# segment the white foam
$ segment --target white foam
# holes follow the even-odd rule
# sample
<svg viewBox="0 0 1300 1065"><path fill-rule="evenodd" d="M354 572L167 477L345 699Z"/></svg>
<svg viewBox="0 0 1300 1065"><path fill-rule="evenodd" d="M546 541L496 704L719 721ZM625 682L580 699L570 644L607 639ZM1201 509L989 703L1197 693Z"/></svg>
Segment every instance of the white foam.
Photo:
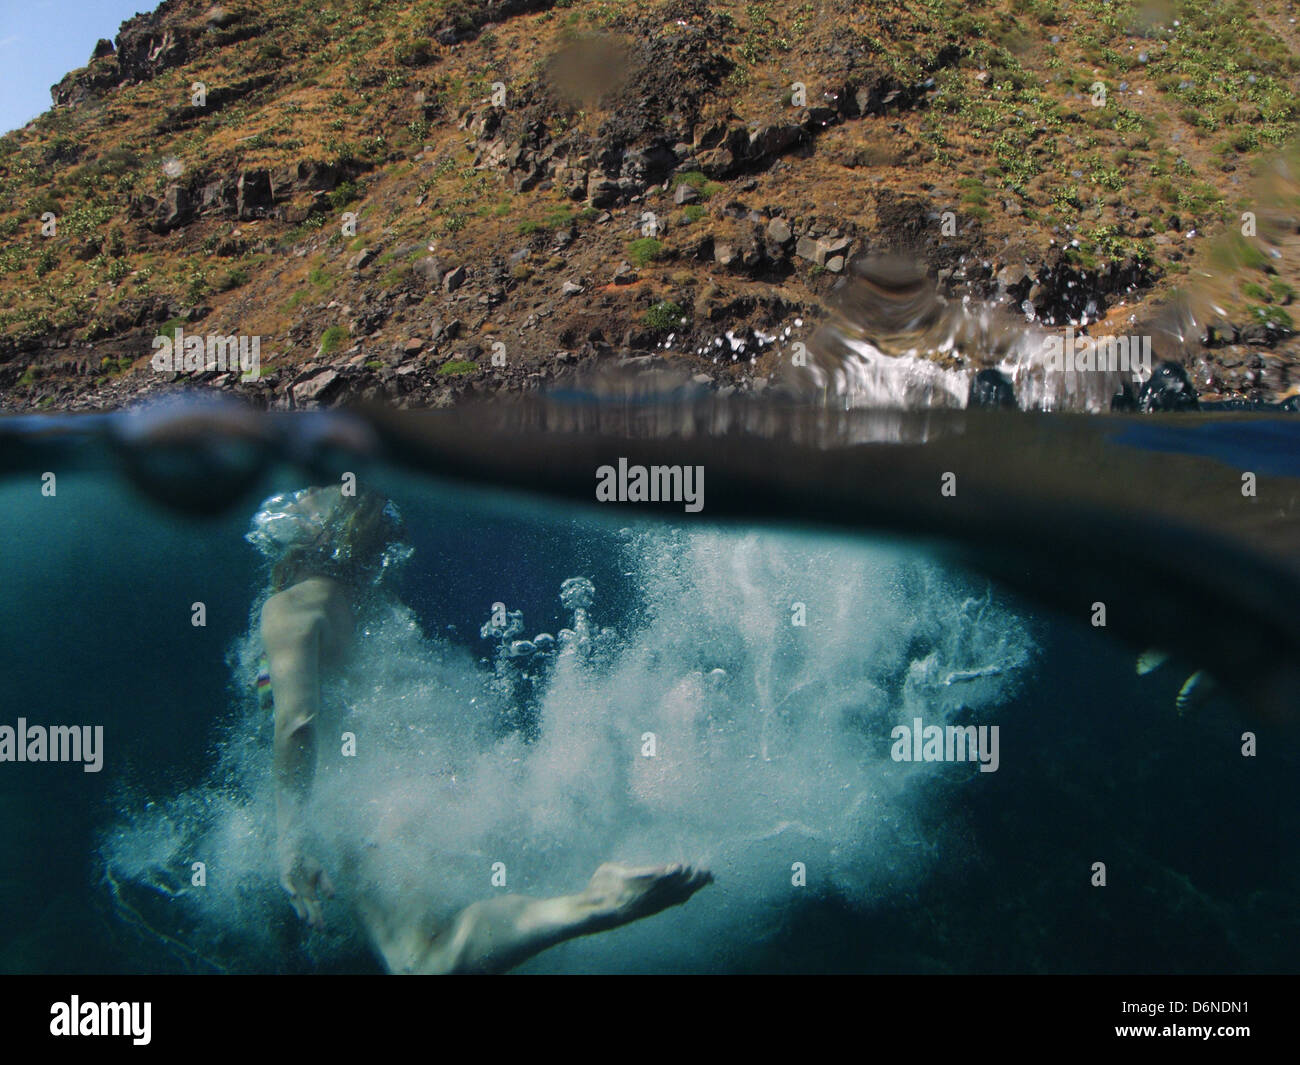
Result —
<svg viewBox="0 0 1300 1065"><path fill-rule="evenodd" d="M534 970L727 968L750 946L771 937L793 902L831 891L863 905L906 888L926 872L946 844L920 829L936 774L966 772L969 767L891 761L889 729L916 716L940 724L966 705L984 719L1024 673L1033 647L1024 623L927 560L886 547L775 533L672 532L657 528L627 535L628 566L639 577L643 623L618 637L611 659L602 663L574 654L557 656L540 700L541 738L491 740L489 724L505 708L490 671L465 650L425 637L406 608L394 604L373 618L345 677L325 690L357 738L357 757L342 758L334 738L324 736L313 803L325 861L338 878L345 850L362 855L362 874L400 897L439 896L444 914L489 894L492 862L505 862L509 891L543 896L578 891L600 861L703 862L719 880L678 911L545 953L528 965ZM270 842L269 724L248 698L210 785L125 815L104 852L117 881L149 881L164 867L183 879L180 904L195 912L205 951L238 948L238 968L275 964L266 914L285 903L275 884ZM334 936L315 937L319 953L351 948L343 883L329 910ZM241 678L251 678L257 641L250 635L233 656ZM209 862L209 888L187 891L189 860ZM600 625L614 620L598 589L591 616ZM791 886L791 864L807 865L808 887ZM794 603L804 603L807 626L791 624ZM656 757L642 757L645 734L655 734ZM484 588L484 615L501 589Z"/></svg>

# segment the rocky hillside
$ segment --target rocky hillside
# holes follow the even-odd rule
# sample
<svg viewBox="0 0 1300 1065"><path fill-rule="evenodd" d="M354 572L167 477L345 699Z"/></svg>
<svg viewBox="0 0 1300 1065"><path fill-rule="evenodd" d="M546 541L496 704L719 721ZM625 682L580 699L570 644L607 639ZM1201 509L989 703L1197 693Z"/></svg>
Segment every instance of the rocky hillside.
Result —
<svg viewBox="0 0 1300 1065"><path fill-rule="evenodd" d="M0 142L0 404L5 409L113 407L136 393L194 383L237 391L264 405L295 408L359 397L440 406L467 394L533 388L572 367L602 360L664 361L729 388L760 388L863 251L907 248L950 292L1005 299L1008 315L1029 310L1045 321L1141 317L1206 261L1207 238L1233 232L1253 207L1251 173L1295 134L1300 37L1294 3L916 0L494 0L168 0L98 44L88 64L52 87L53 109ZM1288 271L1243 237L1243 274L1218 326L1188 363L1199 387L1231 396L1274 399L1300 383ZM258 336L261 374L254 381L218 371L160 372L150 365L156 336Z"/></svg>

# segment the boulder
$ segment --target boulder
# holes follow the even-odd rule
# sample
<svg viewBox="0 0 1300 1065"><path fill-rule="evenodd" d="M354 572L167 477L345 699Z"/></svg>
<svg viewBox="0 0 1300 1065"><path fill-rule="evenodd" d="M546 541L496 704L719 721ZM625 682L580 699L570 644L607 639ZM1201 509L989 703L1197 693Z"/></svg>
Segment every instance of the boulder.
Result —
<svg viewBox="0 0 1300 1065"><path fill-rule="evenodd" d="M199 211L204 212L220 212L234 208L237 199L235 182L228 179L218 179L203 186L200 192L199 203Z"/></svg>
<svg viewBox="0 0 1300 1065"><path fill-rule="evenodd" d="M587 194L589 175L585 169L575 168L563 168L557 172L556 179L557 185L569 199L582 200Z"/></svg>
<svg viewBox="0 0 1300 1065"><path fill-rule="evenodd" d="M783 218L773 217L767 227L767 237L773 243L779 246L785 246L791 239L793 234L789 225Z"/></svg>
<svg viewBox="0 0 1300 1065"><path fill-rule="evenodd" d="M274 203L270 173L265 169L256 169L242 172L236 186L236 211L240 219L248 219L265 216Z"/></svg>
<svg viewBox="0 0 1300 1065"><path fill-rule="evenodd" d="M601 208L615 206L620 202L622 190L618 180L597 174L591 174L588 179L586 194L587 199L593 207Z"/></svg>
<svg viewBox="0 0 1300 1065"><path fill-rule="evenodd" d="M1022 294L1027 291L1032 283L1032 275L1029 269L1023 265L1007 265L997 272L996 277L999 288L1004 292L1016 294Z"/></svg>
<svg viewBox="0 0 1300 1065"><path fill-rule="evenodd" d="M801 126L794 124L777 124L773 123L761 126L750 132L745 153L746 161L756 162L785 151L802 141L806 134Z"/></svg>
<svg viewBox="0 0 1300 1065"><path fill-rule="evenodd" d="M189 223L194 215L194 201L185 186L175 184L167 187L161 200L157 207L155 218L150 227L154 232L165 233Z"/></svg>
<svg viewBox="0 0 1300 1065"><path fill-rule="evenodd" d="M192 55L191 38L202 30L196 29L185 29L165 23L170 12L163 7L149 14L139 15L123 24L117 38L117 49L119 68L124 81L148 81L163 71L185 64Z"/></svg>
<svg viewBox="0 0 1300 1065"><path fill-rule="evenodd" d="M327 369L316 373L304 380L294 384L290 390L294 405L300 407L327 402L329 398L337 392L341 382L338 371Z"/></svg>
<svg viewBox="0 0 1300 1065"><path fill-rule="evenodd" d="M736 167L736 156L727 146L721 146L710 150L699 152L698 160L701 171L708 175L716 177L724 177L731 173Z"/></svg>
<svg viewBox="0 0 1300 1065"><path fill-rule="evenodd" d="M813 238L809 236L799 237L795 250L795 254L820 266L829 268L828 263L833 259L840 258L839 269L843 270L843 260L852 241L850 237L826 238Z"/></svg>
<svg viewBox="0 0 1300 1065"><path fill-rule="evenodd" d="M840 119L839 113L836 109L826 106L816 106L809 109L804 113L803 128L810 131L819 131L837 123Z"/></svg>
<svg viewBox="0 0 1300 1065"><path fill-rule="evenodd" d="M815 238L808 236L800 236L795 247L795 254L801 258L811 261L816 259L818 248L818 242Z"/></svg>
<svg viewBox="0 0 1300 1065"><path fill-rule="evenodd" d="M463 266L459 266L447 272L442 281L442 285L445 292L449 294L454 292L462 286L467 279L467 271Z"/></svg>

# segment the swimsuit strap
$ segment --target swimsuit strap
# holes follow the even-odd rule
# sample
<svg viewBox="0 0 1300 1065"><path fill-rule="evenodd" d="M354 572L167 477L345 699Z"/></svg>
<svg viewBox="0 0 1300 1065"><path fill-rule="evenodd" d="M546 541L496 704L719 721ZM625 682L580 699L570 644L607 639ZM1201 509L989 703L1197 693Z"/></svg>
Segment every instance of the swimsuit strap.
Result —
<svg viewBox="0 0 1300 1065"><path fill-rule="evenodd" d="M256 688L260 709L266 712L272 712L274 707L268 656L264 652L259 659L259 670L256 682Z"/></svg>

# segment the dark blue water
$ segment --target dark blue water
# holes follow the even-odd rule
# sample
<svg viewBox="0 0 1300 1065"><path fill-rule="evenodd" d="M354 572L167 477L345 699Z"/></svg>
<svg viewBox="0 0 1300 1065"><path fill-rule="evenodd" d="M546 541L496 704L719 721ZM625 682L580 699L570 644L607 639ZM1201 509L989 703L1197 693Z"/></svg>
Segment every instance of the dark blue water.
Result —
<svg viewBox="0 0 1300 1065"><path fill-rule="evenodd" d="M428 819L418 847L391 852L395 871L427 860L433 881L463 905L490 893L482 864L502 850L529 895L576 890L596 859L689 860L710 864L719 880L683 907L627 929L556 948L527 964L530 971L1292 971L1300 934L1296 839L1300 801L1294 724L1265 716L1224 685L1179 714L1174 698L1191 672L1216 666L1175 647L1169 665L1138 677L1134 644L1087 625L1087 613L1029 600L927 540L742 521L690 523L458 485L373 460L357 464L364 481L399 504L415 551L393 594L394 610L337 696L363 722L396 721L352 801L386 790ZM188 517L146 499L97 459L79 467L61 452L57 496L43 497L36 466L12 471L0 485L4 723L103 723L106 765L95 775L71 765L0 763L1 969L8 972L379 971L338 898L323 936L299 926L263 860L268 812L259 789L270 768L246 668L257 637L250 615L267 579L243 534L262 497L308 483L302 469L269 468L218 516ZM596 585L595 620L612 629L609 656L586 665L538 667L525 686L499 667L479 630L497 600L524 613L527 637L572 623L557 590L574 575ZM482 790L449 799L400 731L426 719L451 735L487 706L468 697L504 674L517 712L498 714L491 742L466 764ZM900 764L890 757L890 729L919 715L930 721L1000 727L1000 767L988 774L969 763ZM1294 477L1295 437L1208 431L1216 461ZM1120 446L1205 456L1197 441L1143 430L1119 435ZM623 741L647 727L659 733L666 749L655 764L634 761ZM186 886L188 859L201 851L213 882L203 891ZM807 862L808 887L790 884L791 861ZM790 625L790 603L806 603L809 626ZM206 604L206 627L190 624L192 602ZM1257 754L1242 757L1245 732L1256 736ZM1093 884L1095 862L1106 863L1106 886Z"/></svg>

